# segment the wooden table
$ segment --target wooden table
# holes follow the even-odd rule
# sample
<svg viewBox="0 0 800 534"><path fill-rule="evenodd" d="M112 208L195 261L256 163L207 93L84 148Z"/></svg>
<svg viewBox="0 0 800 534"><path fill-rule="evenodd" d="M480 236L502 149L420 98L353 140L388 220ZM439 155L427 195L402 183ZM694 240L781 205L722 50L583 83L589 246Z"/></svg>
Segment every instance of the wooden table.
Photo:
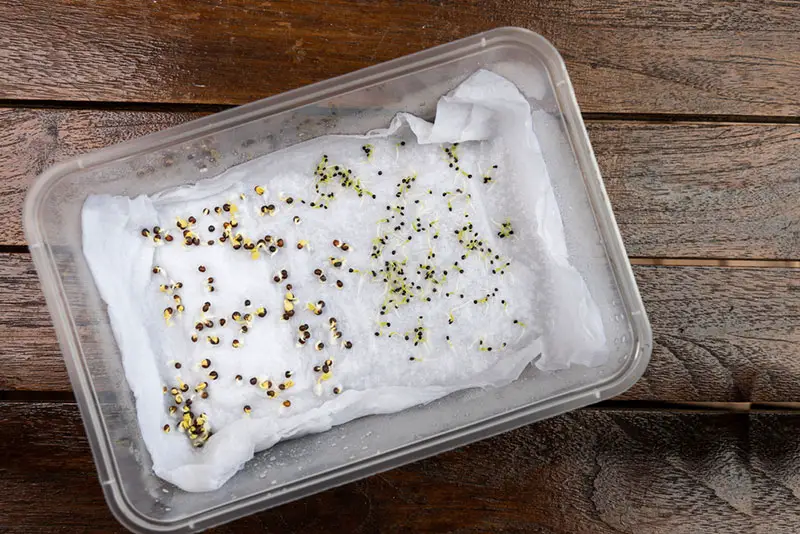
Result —
<svg viewBox="0 0 800 534"><path fill-rule="evenodd" d="M550 39L565 57L654 331L655 349L646 377L620 398L537 424L235 522L218 531L345 532L644 532L800 532L800 385L800 90L800 3L796 1L693 0L679 1L543 0L271 1L219 0L7 0L0 5L0 204L4 222L0 231L0 417L0 532L121 530L106 508L63 363L21 231L21 205L30 182L47 166L66 157L155 131L208 113L350 71L497 26L528 27Z"/></svg>

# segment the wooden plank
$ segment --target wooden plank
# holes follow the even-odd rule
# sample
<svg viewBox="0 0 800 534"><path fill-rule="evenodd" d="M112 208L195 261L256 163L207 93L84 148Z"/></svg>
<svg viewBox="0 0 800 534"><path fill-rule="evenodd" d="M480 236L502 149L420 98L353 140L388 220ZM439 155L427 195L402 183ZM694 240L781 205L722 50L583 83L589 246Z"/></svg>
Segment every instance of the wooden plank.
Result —
<svg viewBox="0 0 800 534"><path fill-rule="evenodd" d="M628 253L633 256L665 257L792 259L800 257L800 125L608 122L598 121L588 123L590 136Z"/></svg>
<svg viewBox="0 0 800 534"><path fill-rule="evenodd" d="M651 363L643 378L620 398L628 400L746 402L787 402L800 400L800 318L800 285L797 281L797 271L789 269L744 269L636 266L634 270L653 326L655 345ZM0 309L0 327L7 341L0 346L0 390L41 391L70 391L69 383L53 330L29 256L24 254L0 254L0 301L7 304Z"/></svg>
<svg viewBox="0 0 800 534"><path fill-rule="evenodd" d="M589 131L624 240L630 255L642 257L800 258L800 167L797 155L800 151L800 125L689 123L649 123L622 121L589 121ZM65 158L150 133L199 117L201 113L173 113L148 111L107 111L0 108L0 195L0 211L8 222L0 228L0 245L23 245L24 241L20 216L25 193L35 177L50 165Z"/></svg>
<svg viewBox="0 0 800 534"><path fill-rule="evenodd" d="M800 415L693 413L583 410L542 422L350 484L220 527L217 532L261 531L279 525L281 532L562 532L673 534L710 531L724 533L759 532L782 533L796 532L800 515L796 496ZM101 531L121 531L105 507L77 410L73 404L0 403L0 420L6 437L0 445L0 525L8 533L50 529ZM58 421L58 432L53 432L53 421Z"/></svg>
<svg viewBox="0 0 800 534"><path fill-rule="evenodd" d="M797 269L736 269L728 268L637 266L634 271L653 328L655 341L651 363L645 375L623 398L628 399L715 401L726 402L794 401L800 398L800 343L800 285L797 281Z"/></svg>
<svg viewBox="0 0 800 534"><path fill-rule="evenodd" d="M12 0L0 9L0 48L4 66L0 71L0 97L16 99L171 102L243 103L500 26L522 26L541 33L553 42L566 59L583 110L602 112L796 115L800 96L800 71L796 62L800 43L800 21L794 3L776 0L755 4L742 0L665 2L580 0L566 3L555 0L430 1L426 0L359 2L343 0L192 2L177 0L142 2L138 0Z"/></svg>
<svg viewBox="0 0 800 534"><path fill-rule="evenodd" d="M48 167L69 157L155 132L198 117L197 113L70 111L42 109L37 110L1 108L0 113L0 124L4 125L0 130L0 210L6 222L0 229L0 245L25 245L22 227L22 208L27 190L34 179Z"/></svg>

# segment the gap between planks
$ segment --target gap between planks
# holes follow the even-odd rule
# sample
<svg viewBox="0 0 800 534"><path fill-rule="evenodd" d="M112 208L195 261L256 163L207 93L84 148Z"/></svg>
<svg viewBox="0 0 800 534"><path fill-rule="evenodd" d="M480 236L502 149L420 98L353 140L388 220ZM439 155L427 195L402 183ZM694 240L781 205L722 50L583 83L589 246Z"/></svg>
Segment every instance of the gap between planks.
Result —
<svg viewBox="0 0 800 534"><path fill-rule="evenodd" d="M763 402L759 403L743 402L680 402L629 400L619 400L611 399L578 409L585 411L614 411L649 412L657 411L687 413L758 413L775 412L791 414L800 414L800 402ZM0 390L0 412L4 404L11 403L38 403L75 404L75 398L71 391L35 391L13 390Z"/></svg>
<svg viewBox="0 0 800 534"><path fill-rule="evenodd" d="M4 99L0 98L0 107L11 108L69 110L179 112L196 112L215 113L238 107L230 104L168 102L85 101ZM740 124L800 124L800 116L784 115L746 115L724 114L688 114L672 113L582 112L583 121L616 121L673 123L680 122L702 122Z"/></svg>
<svg viewBox="0 0 800 534"><path fill-rule="evenodd" d="M728 259L706 258L674 258L642 257L629 257L630 265L647 266L688 267L717 267L740 268L772 268L795 269L800 268L800 260L782 259ZM0 245L0 254L28 254L30 249L25 245Z"/></svg>
<svg viewBox="0 0 800 534"><path fill-rule="evenodd" d="M630 265L648 266L689 267L717 267L740 268L774 268L793 269L800 268L800 260L784 259L729 259L707 258L662 258L640 257L629 257Z"/></svg>

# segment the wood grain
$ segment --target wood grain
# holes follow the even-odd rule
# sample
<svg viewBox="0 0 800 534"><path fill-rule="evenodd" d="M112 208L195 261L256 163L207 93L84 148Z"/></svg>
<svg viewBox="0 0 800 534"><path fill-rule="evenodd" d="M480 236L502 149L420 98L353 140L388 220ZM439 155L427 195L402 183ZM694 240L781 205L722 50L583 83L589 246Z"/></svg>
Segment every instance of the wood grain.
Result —
<svg viewBox="0 0 800 534"><path fill-rule="evenodd" d="M800 258L800 125L786 125L695 123L656 123L596 121L587 123L590 136L628 253L633 256L666 257L789 259Z"/></svg>
<svg viewBox="0 0 800 534"><path fill-rule="evenodd" d="M653 326L655 345L651 363L643 378L620 398L628 400L745 402L787 402L800 400L800 287L795 269L744 269L636 266L634 270ZM0 254L0 301L7 304L0 309L0 327L7 341L0 346L0 390L37 391L70 391L70 385L55 336L29 256L25 254Z"/></svg>
<svg viewBox="0 0 800 534"><path fill-rule="evenodd" d="M27 189L34 179L48 167L69 157L142 136L199 117L197 113L136 112L116 111L112 112L10 109L0 109L0 172L0 212L4 217L5 224L0 227L0 245L25 245L22 227L22 210Z"/></svg>
<svg viewBox="0 0 800 534"><path fill-rule="evenodd" d="M137 0L9 0L0 9L0 61L0 98L21 99L170 102L243 103L500 26L521 26L539 32L552 41L565 57L583 110L603 112L796 115L800 101L800 23L795 2L777 0L762 2L689 0L684 2L516 0L424 0L363 2L340 0L211 1L167 0L144 2Z"/></svg>
<svg viewBox="0 0 800 534"><path fill-rule="evenodd" d="M641 257L800 258L800 125L689 123L649 123L625 121L590 121L587 126L629 255ZM202 116L198 112L109 111L0 108L0 199L0 211L8 222L0 228L0 245L24 245L20 211L28 186L45 168L68 157L144 135Z"/></svg>
<svg viewBox="0 0 800 534"><path fill-rule="evenodd" d="M800 521L797 474L800 463L800 415L694 413L582 410L523 428L234 522L215 531L220 532L264 531L279 528L281 532L505 532L678 534L700 532L738 533L751 532L782 534L796 532ZM6 437L0 444L0 487L5 503L0 509L0 527L4 532L73 531L122 532L105 506L77 410L73 404L0 403L0 420ZM53 420L58 422L58 432L53 432Z"/></svg>
<svg viewBox="0 0 800 534"><path fill-rule="evenodd" d="M628 399L721 401L726 402L790 401L799 397L800 357L800 286L795 269L750 269L637 266L634 271L654 333L655 343L651 362L645 376L622 397Z"/></svg>

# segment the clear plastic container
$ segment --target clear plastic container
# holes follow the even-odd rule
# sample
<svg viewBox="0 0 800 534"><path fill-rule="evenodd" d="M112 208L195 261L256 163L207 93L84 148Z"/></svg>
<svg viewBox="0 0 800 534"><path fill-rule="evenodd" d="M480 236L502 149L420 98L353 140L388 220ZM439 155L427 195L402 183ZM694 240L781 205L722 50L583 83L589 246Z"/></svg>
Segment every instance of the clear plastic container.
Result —
<svg viewBox="0 0 800 534"><path fill-rule="evenodd" d="M557 51L543 37L523 29L501 28L233 109L55 165L38 178L27 196L24 217L26 235L54 322L108 504L118 519L131 530L161 532L200 530L539 420L617 395L632 385L642 374L651 356L651 332L563 61ZM597 368L575 367L547 374L530 366L519 379L504 388L464 391L400 413L362 418L322 433L284 442L260 454L222 488L210 493L185 493L156 477L139 431L134 404L105 309L81 251L80 209L87 195L101 193L132 195L147 194L196 180L199 172L210 178L239 163L323 134L357 133L385 126L397 112L406 111L432 119L438 98L479 68L490 69L514 82L534 108L546 111L550 119L536 129L562 214L572 263L581 273L600 308L613 352L607 364Z"/></svg>

